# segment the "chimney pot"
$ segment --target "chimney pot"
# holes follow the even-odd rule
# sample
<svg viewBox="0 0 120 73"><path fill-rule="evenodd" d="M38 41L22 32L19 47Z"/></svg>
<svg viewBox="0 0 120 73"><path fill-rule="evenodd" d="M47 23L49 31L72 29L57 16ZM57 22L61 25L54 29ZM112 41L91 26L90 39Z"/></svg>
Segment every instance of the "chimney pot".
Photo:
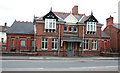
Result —
<svg viewBox="0 0 120 73"><path fill-rule="evenodd" d="M4 26L6 27L7 25L6 21Z"/></svg>

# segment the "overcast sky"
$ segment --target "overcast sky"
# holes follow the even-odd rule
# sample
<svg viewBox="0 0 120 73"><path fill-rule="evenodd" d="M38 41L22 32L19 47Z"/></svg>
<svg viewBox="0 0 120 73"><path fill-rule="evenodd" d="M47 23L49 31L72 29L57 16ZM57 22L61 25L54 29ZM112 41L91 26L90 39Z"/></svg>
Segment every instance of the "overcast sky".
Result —
<svg viewBox="0 0 120 73"><path fill-rule="evenodd" d="M103 29L106 25L106 17L107 19L110 15L114 17L114 22L117 23L118 19L118 3L120 0L0 0L0 25L4 25L5 22L7 22L8 26L11 26L12 24L15 20L15 18L18 22L19 20L22 21L33 21L33 17L34 15L37 16L42 16L49 12L51 7L52 7L52 11L61 12L69 12L71 11L73 6L76 5L78 5L78 11L80 14L84 14L89 15L91 14L91 9L93 12L93 14L97 19L100 23L104 24Z"/></svg>

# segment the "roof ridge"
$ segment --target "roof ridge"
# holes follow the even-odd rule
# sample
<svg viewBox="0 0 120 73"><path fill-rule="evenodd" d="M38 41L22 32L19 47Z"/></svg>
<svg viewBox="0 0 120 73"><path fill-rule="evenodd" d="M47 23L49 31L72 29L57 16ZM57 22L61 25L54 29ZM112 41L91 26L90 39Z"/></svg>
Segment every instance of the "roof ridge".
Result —
<svg viewBox="0 0 120 73"><path fill-rule="evenodd" d="M64 14L71 14L71 13L65 12L54 12L53 10L53 13L57 13ZM77 14L78 15L85 15L83 14ZM72 13L73 15L76 15L74 14Z"/></svg>
<svg viewBox="0 0 120 73"><path fill-rule="evenodd" d="M14 21L17 22L21 22L30 23L34 23L30 21Z"/></svg>

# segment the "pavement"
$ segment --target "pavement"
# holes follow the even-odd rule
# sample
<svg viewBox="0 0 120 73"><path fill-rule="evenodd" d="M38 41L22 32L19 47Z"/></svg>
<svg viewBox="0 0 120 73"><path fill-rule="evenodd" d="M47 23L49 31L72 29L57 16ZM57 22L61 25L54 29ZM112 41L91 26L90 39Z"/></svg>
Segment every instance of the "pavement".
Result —
<svg viewBox="0 0 120 73"><path fill-rule="evenodd" d="M74 68L50 68L52 69L48 68L50 69L38 68L19 68L13 69L15 68L9 68L5 69L5 68L1 70L4 71L118 71L118 67L116 66L103 66L105 67L102 66L100 67L89 67L85 68L87 67Z"/></svg>
<svg viewBox="0 0 120 73"><path fill-rule="evenodd" d="M94 57L63 57L49 56L2 56L1 55L0 60L120 60L120 57L100 57L102 56Z"/></svg>

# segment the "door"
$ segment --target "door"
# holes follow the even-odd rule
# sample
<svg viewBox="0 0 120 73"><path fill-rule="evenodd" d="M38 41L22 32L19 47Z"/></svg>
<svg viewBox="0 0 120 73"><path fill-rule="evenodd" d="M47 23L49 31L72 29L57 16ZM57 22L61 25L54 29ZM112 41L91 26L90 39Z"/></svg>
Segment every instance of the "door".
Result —
<svg viewBox="0 0 120 73"><path fill-rule="evenodd" d="M73 43L68 43L67 56L74 56L74 48L73 45L74 47Z"/></svg>

